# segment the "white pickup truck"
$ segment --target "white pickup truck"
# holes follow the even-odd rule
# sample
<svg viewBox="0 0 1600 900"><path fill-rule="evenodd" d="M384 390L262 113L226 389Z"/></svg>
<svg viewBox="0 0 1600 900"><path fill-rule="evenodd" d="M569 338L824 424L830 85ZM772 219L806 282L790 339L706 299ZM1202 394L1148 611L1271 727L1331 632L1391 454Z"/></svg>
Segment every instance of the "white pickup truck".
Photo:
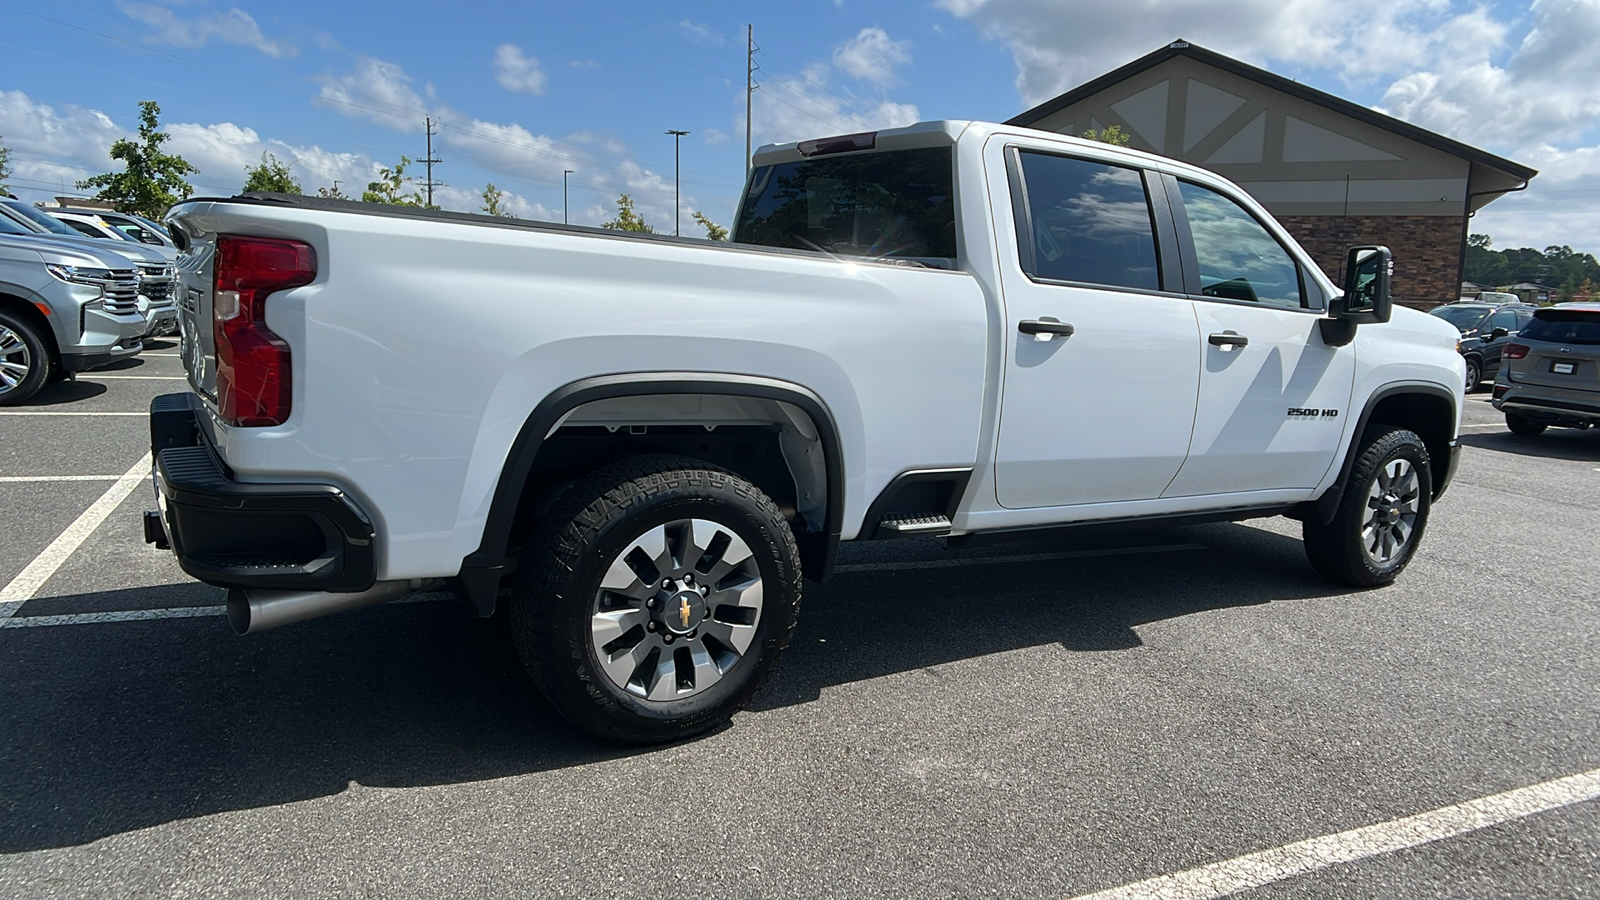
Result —
<svg viewBox="0 0 1600 900"><path fill-rule="evenodd" d="M1354 586L1386 585L1406 566L1455 467L1464 373L1449 323L1389 303L1389 251L1355 247L1342 292L1260 206L1227 180L1166 158L1025 129L969 122L939 122L761 149L729 244L269 194L185 202L168 217L179 245L185 357L193 392L157 398L151 420L159 511L146 514L146 535L198 579L227 588L231 623L243 633L445 586L482 617L507 603L516 644L532 680L581 729L623 741L667 741L699 733L731 717L771 671L793 630L803 578L826 579L839 542L935 535L954 542L1060 528L1290 516L1302 521L1309 561L1325 577Z"/></svg>

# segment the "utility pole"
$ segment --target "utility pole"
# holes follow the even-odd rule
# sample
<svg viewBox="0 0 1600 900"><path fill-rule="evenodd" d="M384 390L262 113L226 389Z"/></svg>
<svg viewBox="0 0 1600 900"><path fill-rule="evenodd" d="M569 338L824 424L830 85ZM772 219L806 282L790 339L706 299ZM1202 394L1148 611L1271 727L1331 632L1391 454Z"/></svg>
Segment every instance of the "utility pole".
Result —
<svg viewBox="0 0 1600 900"><path fill-rule="evenodd" d="M682 136L690 134L690 131L678 130L669 130L664 133L674 136L675 150L674 202L675 223L674 236L680 236L680 225L681 217L679 209L679 143Z"/></svg>
<svg viewBox="0 0 1600 900"><path fill-rule="evenodd" d="M563 220L564 224L569 224L568 211L568 176L576 171L563 169Z"/></svg>
<svg viewBox="0 0 1600 900"><path fill-rule="evenodd" d="M426 179L425 183L426 195L426 203L429 208L433 208L433 191L436 186L444 186L443 183L436 183L433 178L433 165L443 161L433 157L432 138L434 134L434 127L431 121L431 117L426 117L425 121L426 125L427 155L421 162L426 165Z"/></svg>
<svg viewBox="0 0 1600 900"><path fill-rule="evenodd" d="M341 180L335 179L333 182L332 191L335 196L339 196L339 187L342 182Z"/></svg>
<svg viewBox="0 0 1600 900"><path fill-rule="evenodd" d="M752 164L752 118L753 94L758 87L754 81L754 73L759 68L754 59L754 54L758 48L753 42L753 24L747 24L747 98L746 121L746 181L748 185Z"/></svg>

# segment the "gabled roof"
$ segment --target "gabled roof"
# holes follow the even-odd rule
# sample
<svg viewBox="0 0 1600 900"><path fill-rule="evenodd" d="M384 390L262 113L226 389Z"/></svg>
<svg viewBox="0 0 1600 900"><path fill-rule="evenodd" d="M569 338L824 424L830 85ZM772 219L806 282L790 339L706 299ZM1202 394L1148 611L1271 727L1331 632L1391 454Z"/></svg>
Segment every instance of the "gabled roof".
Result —
<svg viewBox="0 0 1600 900"><path fill-rule="evenodd" d="M1537 170L1459 142L1328 93L1307 86L1180 39L1172 43L1008 120L1006 124L1025 127L1088 98L1135 75L1176 58L1185 57L1315 104L1449 154L1502 171L1520 180L1527 180L1538 174Z"/></svg>

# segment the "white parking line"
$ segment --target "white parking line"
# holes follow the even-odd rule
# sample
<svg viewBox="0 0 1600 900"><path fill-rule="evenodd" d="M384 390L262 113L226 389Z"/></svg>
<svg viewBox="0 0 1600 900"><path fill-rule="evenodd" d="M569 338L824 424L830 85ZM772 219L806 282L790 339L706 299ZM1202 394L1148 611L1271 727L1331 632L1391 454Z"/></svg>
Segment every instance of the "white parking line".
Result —
<svg viewBox="0 0 1600 900"><path fill-rule="evenodd" d="M47 475L45 476L0 476L0 483L32 483L55 482L102 481L117 481L123 476L115 475Z"/></svg>
<svg viewBox="0 0 1600 900"><path fill-rule="evenodd" d="M83 376L85 380L91 381L104 380L175 380L179 381L187 380L187 376L158 376L136 375L111 375L91 374Z"/></svg>
<svg viewBox="0 0 1600 900"><path fill-rule="evenodd" d="M148 452L83 513L0 592L0 622L7 620L38 590L135 488L149 477L152 458Z"/></svg>
<svg viewBox="0 0 1600 900"><path fill-rule="evenodd" d="M1203 544L1179 544L1092 550L1068 551L1051 553L940 559L911 562L853 564L835 566L834 573L893 571L936 568L949 568L969 566L1042 561L1066 559L1200 550L1209 549Z"/></svg>
<svg viewBox="0 0 1600 900"><path fill-rule="evenodd" d="M1493 430L1506 431L1506 426L1502 423L1490 423L1486 424L1478 424L1464 425L1460 426L1458 430L1464 432L1468 431L1487 430Z"/></svg>
<svg viewBox="0 0 1600 900"><path fill-rule="evenodd" d="M148 412L111 412L77 411L13 410L0 410L0 417L11 416L51 416L74 417L148 417Z"/></svg>
<svg viewBox="0 0 1600 900"><path fill-rule="evenodd" d="M142 357L165 357L176 358L181 357L181 353L173 352L169 353L163 352L143 352L139 355Z"/></svg>
<svg viewBox="0 0 1600 900"><path fill-rule="evenodd" d="M1176 873L1161 876L1076 898L1083 900L1210 900L1330 867L1390 853L1499 825L1551 810L1600 798L1600 769L1596 769L1382 823L1313 838Z"/></svg>

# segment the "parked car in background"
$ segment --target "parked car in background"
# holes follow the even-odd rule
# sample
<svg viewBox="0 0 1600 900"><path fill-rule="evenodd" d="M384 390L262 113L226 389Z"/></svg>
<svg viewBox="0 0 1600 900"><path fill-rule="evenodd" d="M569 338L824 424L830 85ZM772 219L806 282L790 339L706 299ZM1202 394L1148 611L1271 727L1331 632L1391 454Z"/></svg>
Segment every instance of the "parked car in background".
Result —
<svg viewBox="0 0 1600 900"><path fill-rule="evenodd" d="M1558 304L1535 311L1529 324L1503 348L1504 363L1493 389L1492 404L1505 413L1507 428L1519 436L1537 436L1550 426L1585 428L1600 424L1600 302Z"/></svg>
<svg viewBox="0 0 1600 900"><path fill-rule="evenodd" d="M1483 380L1494 378L1500 367L1502 353L1507 336L1521 330L1531 319L1536 307L1521 302L1512 294L1481 292L1477 297L1494 299L1461 301L1436 307L1430 313L1446 320L1462 333L1457 348L1466 361L1465 390L1472 393Z"/></svg>
<svg viewBox="0 0 1600 900"><path fill-rule="evenodd" d="M127 238L140 243L162 247L170 250L175 258L176 249L169 235L162 226L134 214L72 207L51 208L50 213L87 218L92 225L96 219L106 227L113 229Z"/></svg>
<svg viewBox="0 0 1600 900"><path fill-rule="evenodd" d="M144 336L175 334L177 330L177 309L173 289L175 281L173 260L175 256L162 248L144 245L122 239L90 238L74 230L61 221L22 201L0 197L0 233L24 236L48 237L62 241L87 243L91 252L101 253L109 251L124 257L136 268L139 279L139 312L146 317L147 325Z"/></svg>
<svg viewBox="0 0 1600 900"><path fill-rule="evenodd" d="M138 274L129 259L120 254L77 239L60 239L30 234L0 236L0 407L24 403L51 380L100 367L136 354L141 350L146 321L137 311Z"/></svg>

